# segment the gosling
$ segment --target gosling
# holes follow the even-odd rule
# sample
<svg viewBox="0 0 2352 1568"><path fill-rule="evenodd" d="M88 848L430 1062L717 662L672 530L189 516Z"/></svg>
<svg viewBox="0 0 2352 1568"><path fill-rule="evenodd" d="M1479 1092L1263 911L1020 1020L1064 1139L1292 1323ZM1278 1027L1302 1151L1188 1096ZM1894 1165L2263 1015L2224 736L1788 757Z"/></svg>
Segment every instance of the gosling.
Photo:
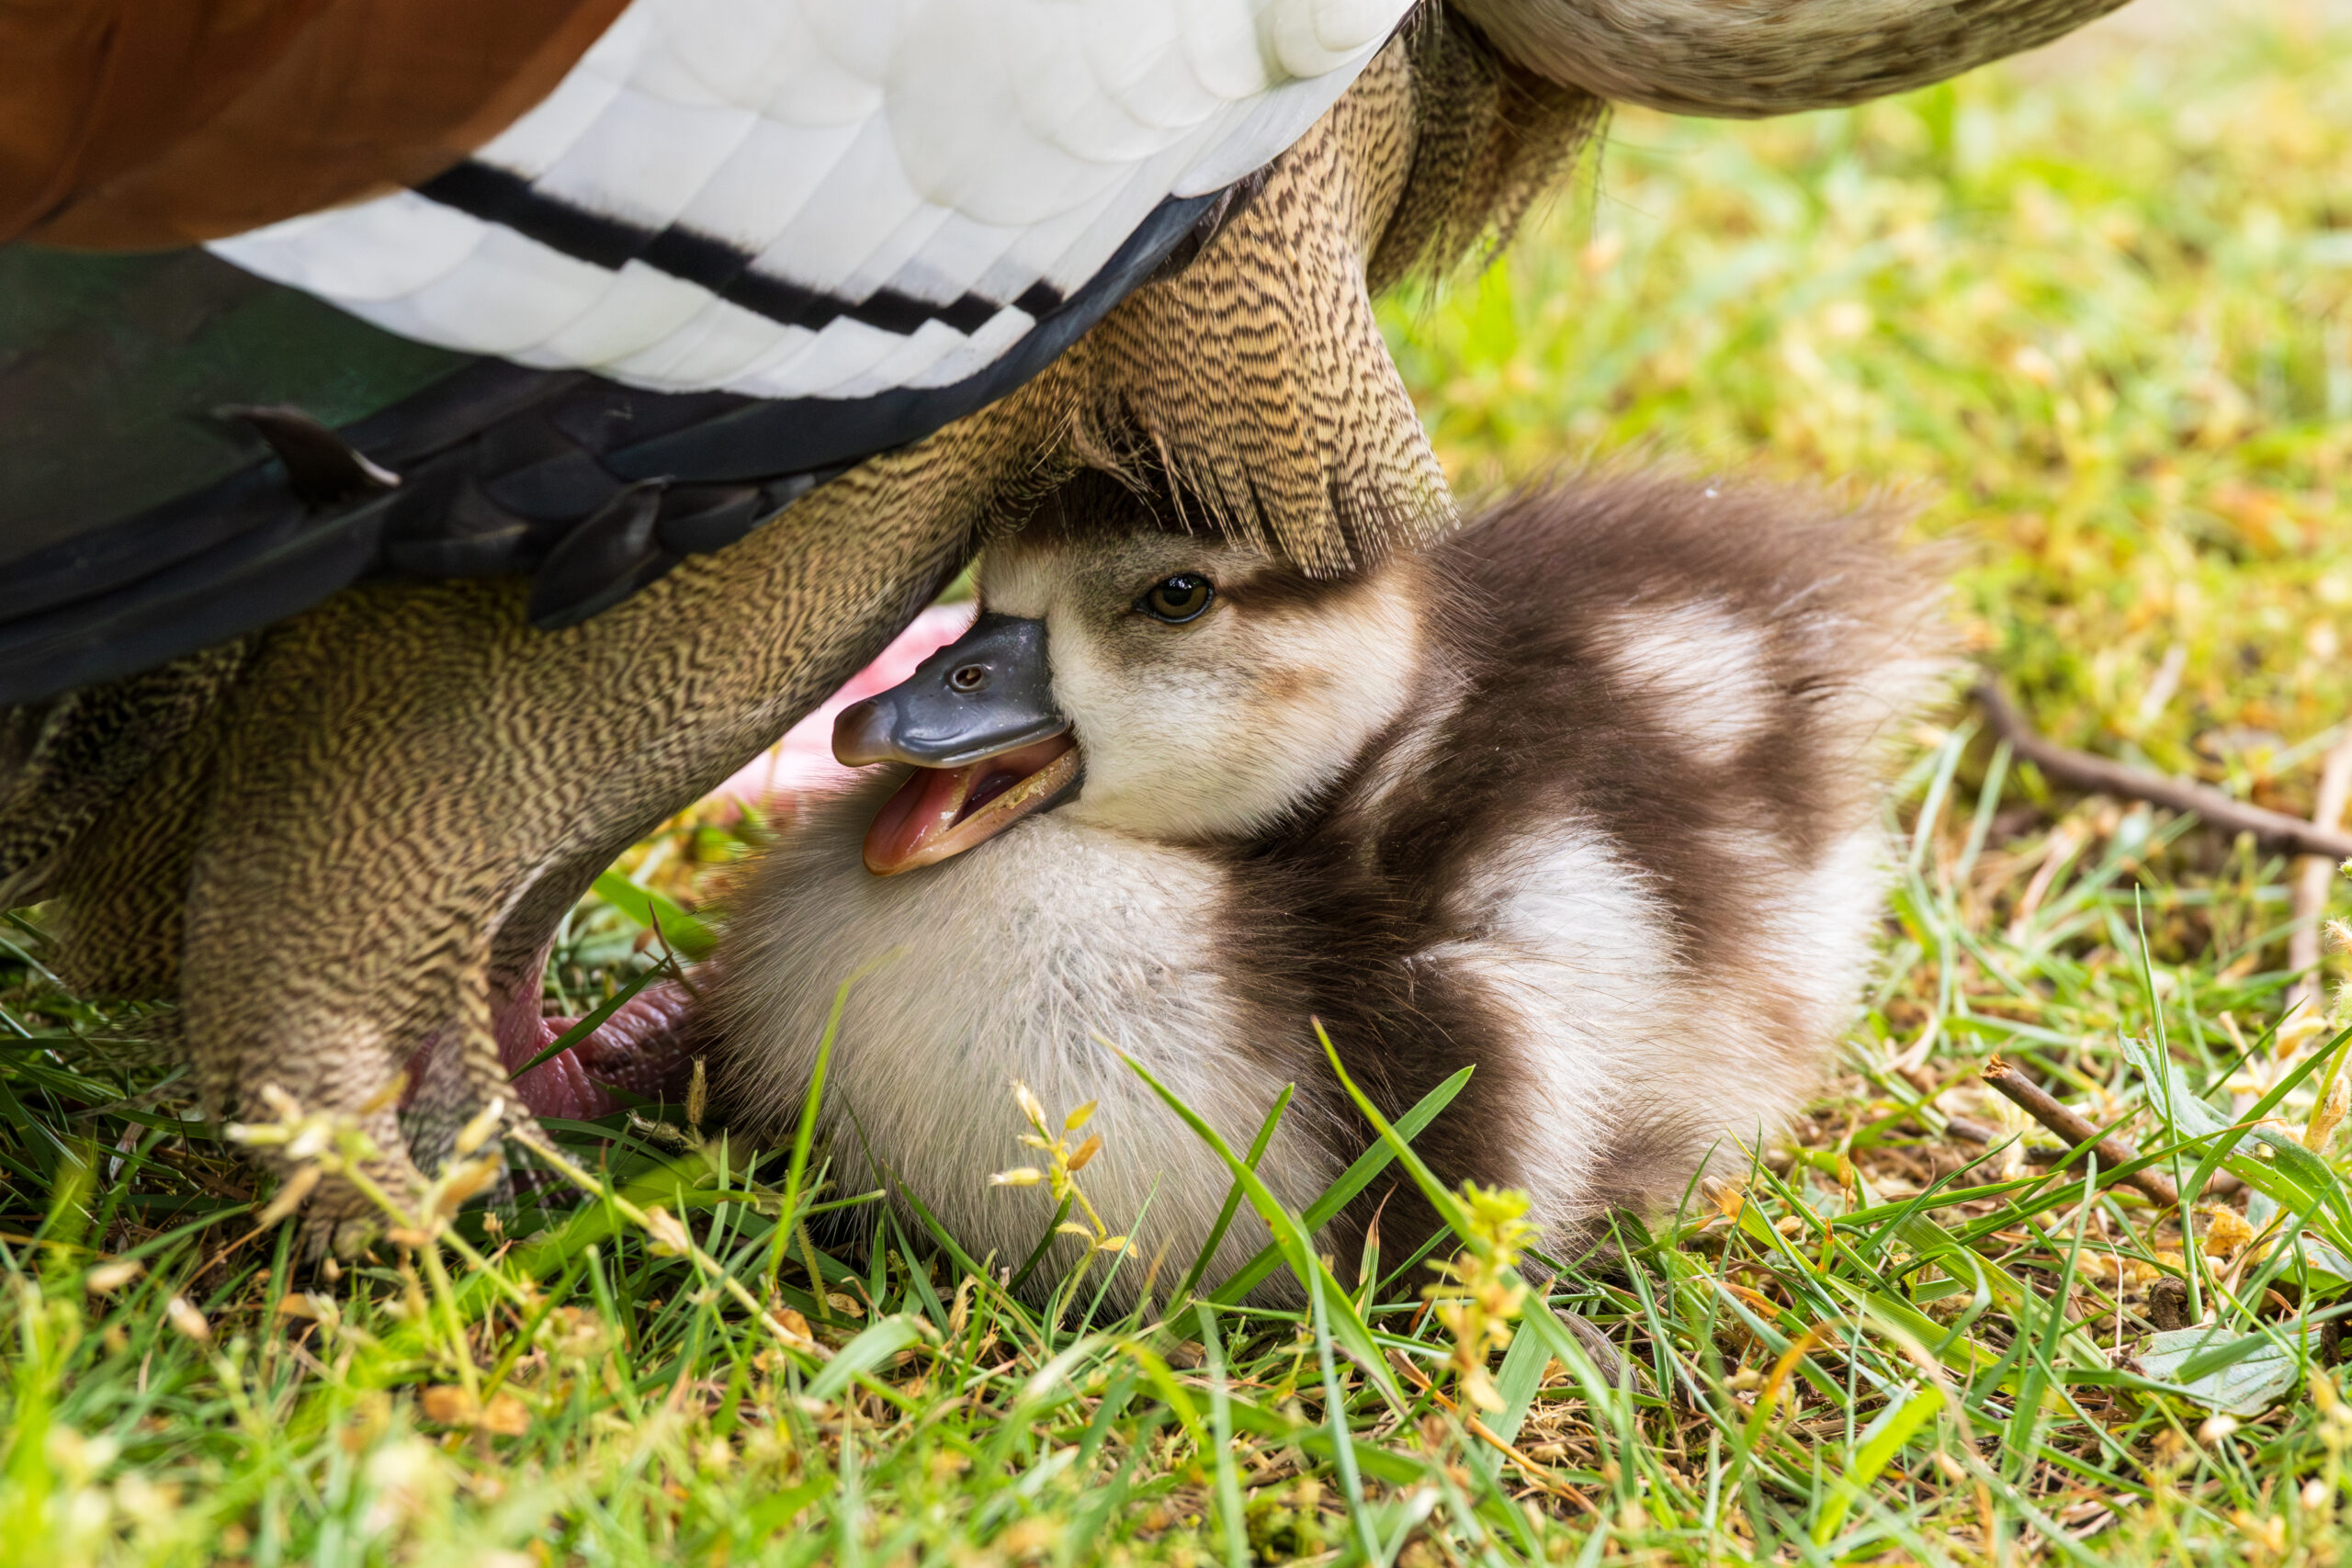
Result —
<svg viewBox="0 0 2352 1568"><path fill-rule="evenodd" d="M1464 1066L1476 1072L1415 1145L1441 1179L1522 1190L1553 1257L1589 1249L1618 1209L1650 1214L1744 1173L1748 1156L1808 1096L1867 976L1889 874L1881 809L1892 738L1937 690L1946 667L1935 575L1894 541L1894 518L1763 488L1630 476L1564 484L1510 499L1430 547L1320 579L1243 546L1201 536L1108 479L1084 478L982 558L977 621L903 683L842 714L835 752L873 777L807 811L743 880L705 990L719 1099L736 1124L778 1134L797 1122L837 989L851 977L820 1103L838 1177L910 1193L975 1257L1023 1258L1053 1215L1046 1190L990 1184L991 1174L1034 1163L1015 1083L1057 1115L1091 1100L1102 1150L1080 1179L1099 1213L1133 1237L1114 1293L1132 1301L1159 1258L1164 1287L1205 1242L1231 1185L1227 1168L1120 1058L1132 1056L1241 1150L1286 1085L1296 1089L1258 1170L1294 1213L1317 1197L1372 1138L1315 1039L1318 1019L1353 1080L1393 1119ZM1416 1195L1383 1178L1335 1219L1317 1247L1353 1257L1375 1219L1392 1259L1435 1224ZM1245 1206L1212 1263L1213 1281L1268 1239Z"/></svg>

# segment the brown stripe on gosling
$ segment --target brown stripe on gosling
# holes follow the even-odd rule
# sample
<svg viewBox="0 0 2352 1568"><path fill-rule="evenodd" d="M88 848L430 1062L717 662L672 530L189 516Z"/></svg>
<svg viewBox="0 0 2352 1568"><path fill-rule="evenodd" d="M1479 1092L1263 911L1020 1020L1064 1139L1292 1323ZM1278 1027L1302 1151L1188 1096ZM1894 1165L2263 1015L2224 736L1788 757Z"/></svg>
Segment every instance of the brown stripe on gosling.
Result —
<svg viewBox="0 0 2352 1568"><path fill-rule="evenodd" d="M1884 724L1921 697L1939 648L1928 565L1891 547L1894 515L1767 490L1645 478L1609 479L1509 501L1432 549L1422 562L1440 606L1424 704L1295 825L1238 852L1225 948L1269 1040L1304 1033L1307 1012L1322 1016L1343 1059L1386 1115L1397 1115L1464 1064L1476 1066L1468 1089L1418 1142L1442 1179L1511 1184L1532 1152L1521 1144L1528 1065L1510 1018L1475 986L1413 958L1450 934L1445 898L1522 827L1576 818L1648 883L1672 923L1658 988L1706 986L1778 1053L1792 1078L1809 1077L1825 1045L1818 992L1754 949L1763 901L1796 897L1825 853L1869 823ZM1747 637L1758 674L1753 735L1713 761L1696 754L1675 705L1624 677L1610 627L1698 601ZM1564 1245L1577 1232L1601 1233L1609 1210L1671 1207L1720 1134L1679 1114L1672 1096L1630 1082L1616 1094L1583 1217L1551 1215ZM1367 798L1384 750L1420 741L1428 758L1377 798ZM1416 1196L1383 1217L1385 1253L1432 1223ZM1375 1190L1350 1211L1351 1246L1379 1196ZM1301 1086L1346 1113L1337 1086ZM1713 1153L1720 1170L1745 1157L1727 1146ZM1301 603L1334 589L1303 579ZM1669 1079L1692 1062L1661 1062Z"/></svg>

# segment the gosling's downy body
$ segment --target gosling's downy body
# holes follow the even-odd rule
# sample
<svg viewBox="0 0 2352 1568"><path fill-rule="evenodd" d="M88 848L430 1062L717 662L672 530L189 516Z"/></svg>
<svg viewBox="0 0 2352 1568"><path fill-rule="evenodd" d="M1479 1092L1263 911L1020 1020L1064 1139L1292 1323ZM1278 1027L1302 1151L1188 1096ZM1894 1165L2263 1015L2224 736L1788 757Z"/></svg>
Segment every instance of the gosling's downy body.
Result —
<svg viewBox="0 0 2352 1568"><path fill-rule="evenodd" d="M724 1091L739 1119L777 1128L797 1116L835 989L854 973L824 1087L824 1119L844 1181L897 1180L978 1255L1022 1256L1052 1210L1044 1190L990 1187L990 1173L1030 1162L1011 1084L1025 1081L1054 1113L1093 1100L1104 1149L1082 1178L1103 1217L1181 1272L1206 1235L1229 1186L1227 1170L1110 1048L1146 1066L1242 1148L1286 1083L1297 1091L1260 1168L1283 1201L1303 1208L1363 1148L1369 1135L1322 1057L1309 1019L1320 1018L1351 1075L1393 1116L1464 1065L1477 1071L1418 1144L1442 1179L1524 1188L1552 1247L1576 1249L1611 1209L1669 1206L1697 1174L1723 1180L1804 1097L1867 970L1885 877L1877 807L1884 736L1934 688L1939 661L1930 578L1890 544L1885 518L1766 491L1635 478L1580 483L1509 502L1432 548L1322 581L1247 550L1153 525L1148 508L1105 482L1073 486L1032 526L983 558L979 628L924 667L936 679L997 680L980 629L1036 626L1080 775L1058 798L934 864L910 860L887 805L965 776L976 799L1002 787L981 764L884 776L815 810L747 879L709 990ZM881 698L840 731L872 752L912 722ZM1427 1213L1400 1193L1381 1219L1385 1251L1419 1239ZM1335 1226L1352 1248L1388 1186L1380 1182ZM1216 1269L1231 1269L1265 1240L1252 1223L1228 1235Z"/></svg>

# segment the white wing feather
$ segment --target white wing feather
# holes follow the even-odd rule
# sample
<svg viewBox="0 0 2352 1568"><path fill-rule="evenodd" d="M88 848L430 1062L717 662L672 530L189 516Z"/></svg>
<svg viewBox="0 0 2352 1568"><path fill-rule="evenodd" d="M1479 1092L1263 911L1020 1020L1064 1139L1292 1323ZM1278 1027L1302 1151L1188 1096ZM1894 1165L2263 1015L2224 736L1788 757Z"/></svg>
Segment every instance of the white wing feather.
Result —
<svg viewBox="0 0 2352 1568"><path fill-rule="evenodd" d="M531 194L649 234L667 230L743 254L754 278L863 305L880 297L961 310L956 319L881 324L836 314L815 328L770 316L636 258L604 265L411 191L293 220L214 243L214 252L252 272L306 289L402 335L539 366L582 367L655 389L719 389L773 398L861 396L896 387L944 387L986 367L1035 323L1014 301L1040 284L1063 298L1081 288L1164 199L1212 193L1272 160L1335 101L1410 7L1404 0L634 0L550 95L477 153L473 162L527 182Z"/></svg>

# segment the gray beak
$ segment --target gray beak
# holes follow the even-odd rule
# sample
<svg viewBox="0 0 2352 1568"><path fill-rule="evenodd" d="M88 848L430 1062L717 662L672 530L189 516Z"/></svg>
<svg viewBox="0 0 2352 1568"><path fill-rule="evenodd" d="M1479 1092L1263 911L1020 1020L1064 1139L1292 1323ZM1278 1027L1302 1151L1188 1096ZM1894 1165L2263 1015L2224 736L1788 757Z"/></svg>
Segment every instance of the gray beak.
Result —
<svg viewBox="0 0 2352 1568"><path fill-rule="evenodd" d="M909 681L844 709L836 719L832 748L839 762L854 767L892 760L934 770L956 768L1061 734L1070 727L1053 702L1044 621L985 613L962 637L924 660Z"/></svg>

